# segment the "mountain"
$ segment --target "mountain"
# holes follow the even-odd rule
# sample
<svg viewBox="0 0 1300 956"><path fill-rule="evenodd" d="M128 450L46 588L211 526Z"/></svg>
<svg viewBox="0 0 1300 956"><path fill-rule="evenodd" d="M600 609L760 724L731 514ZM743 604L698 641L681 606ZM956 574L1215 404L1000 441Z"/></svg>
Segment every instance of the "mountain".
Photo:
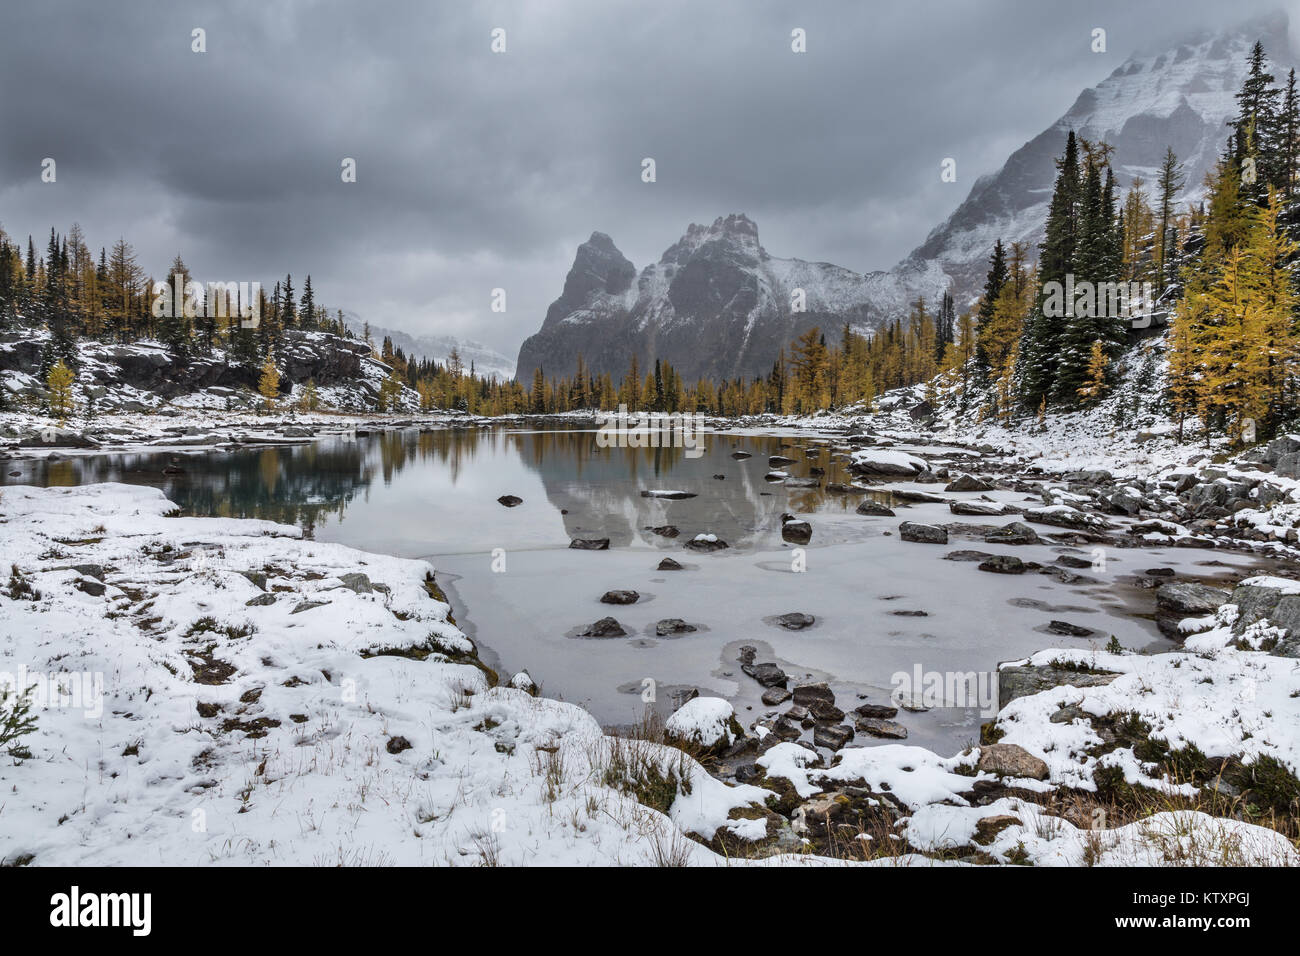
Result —
<svg viewBox="0 0 1300 956"><path fill-rule="evenodd" d="M687 381L767 375L780 349L811 327L818 326L834 337L846 321L859 332L871 332L921 294L933 303L948 283L938 266L921 262L912 267L863 275L833 264L772 257L760 244L756 223L740 213L717 218L711 226L691 224L684 235L638 274L607 234L596 232L579 247L559 298L549 307L541 329L521 344L517 373L525 383L540 366L549 378L572 375L580 353L590 371L622 377L634 353L645 371L659 358L671 363ZM804 310L792 307L798 290L803 291Z"/></svg>
<svg viewBox="0 0 1300 956"><path fill-rule="evenodd" d="M514 378L515 364L512 359L473 340L465 340L449 335L429 335L413 336L404 332L371 325L370 330L371 339L378 346L385 337L391 338L395 347L401 348L406 357L445 362L454 347L459 352L464 368L468 371L472 363L476 374L486 377L496 376L500 381ZM364 321L354 314L345 313L345 325L358 335L363 331Z"/></svg>
<svg viewBox="0 0 1300 956"><path fill-rule="evenodd" d="M1249 22L1233 32L1191 37L1169 49L1134 55L1097 86L1084 90L1071 107L1055 123L1014 152L998 172L979 178L959 208L893 271L903 277L926 265L937 264L953 279L953 293L959 310L970 305L982 289L994 240L1029 242L1036 259L1056 171L1053 159L1061 154L1069 129L1092 141L1103 140L1115 147L1112 157L1118 183L1126 190L1137 176L1146 181L1149 196L1167 147L1171 147L1183 165L1184 185L1178 204L1198 201L1204 194L1203 180L1224 148L1229 131L1226 124L1238 112L1235 97L1246 75L1248 52L1257 40L1263 43L1275 75L1281 81L1295 59L1286 46L1287 16L1282 12Z"/></svg>

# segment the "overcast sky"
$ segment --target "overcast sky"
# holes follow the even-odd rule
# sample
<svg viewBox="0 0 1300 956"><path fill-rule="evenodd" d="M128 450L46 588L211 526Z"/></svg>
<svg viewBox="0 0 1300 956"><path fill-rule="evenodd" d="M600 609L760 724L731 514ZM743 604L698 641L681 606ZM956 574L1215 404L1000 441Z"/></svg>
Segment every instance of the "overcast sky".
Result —
<svg viewBox="0 0 1300 956"><path fill-rule="evenodd" d="M1125 0L1067 3L1038 0L820 0L804 4L771 0L516 0L512 2L138 2L5 0L0 7L0 225L21 239L80 222L93 249L127 237L147 271L160 276L178 251L199 281L271 281L291 271L297 290L309 271L319 300L384 326L477 339L512 356L560 291L576 247L595 230L606 232L640 270L694 223L741 211L757 221L763 245L774 255L829 261L860 271L890 268L958 205L978 175L992 171L1132 53L1279 8L1278 0ZM958 183L940 183L939 162L956 158ZM1107 29L1108 53L1090 52L1092 28ZM206 29L207 53L191 53L191 30ZM507 289L507 312L489 310L494 287ZM357 183L339 178L343 157L357 160ZM57 183L39 180L44 157L57 161ZM641 182L642 158L657 162L657 183ZM507 52L490 52L492 29L505 29ZM790 33L806 30L807 53L792 53Z"/></svg>

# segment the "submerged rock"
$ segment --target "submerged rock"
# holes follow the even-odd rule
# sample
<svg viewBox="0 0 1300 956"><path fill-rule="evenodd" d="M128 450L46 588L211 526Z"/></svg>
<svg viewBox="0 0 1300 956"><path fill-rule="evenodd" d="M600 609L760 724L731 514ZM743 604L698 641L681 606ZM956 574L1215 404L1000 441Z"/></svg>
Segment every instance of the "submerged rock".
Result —
<svg viewBox="0 0 1300 956"><path fill-rule="evenodd" d="M798 612L791 612L777 617L775 623L784 628L791 630L801 630L811 626L815 621L815 617L806 613Z"/></svg>

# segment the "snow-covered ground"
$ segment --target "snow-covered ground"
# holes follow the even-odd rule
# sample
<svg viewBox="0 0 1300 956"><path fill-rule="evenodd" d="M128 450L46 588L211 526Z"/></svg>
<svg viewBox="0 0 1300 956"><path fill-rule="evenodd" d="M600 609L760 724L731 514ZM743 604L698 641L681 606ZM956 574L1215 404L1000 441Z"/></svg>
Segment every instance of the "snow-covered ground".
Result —
<svg viewBox="0 0 1300 956"><path fill-rule="evenodd" d="M0 566L17 568L0 594L0 670L34 689L36 728L0 766L0 860L38 864L720 864L736 858L703 845L716 838L798 852L803 817L796 817L792 840L774 841L763 786L724 784L684 753L664 745L612 738L580 707L530 695L525 676L496 684L448 613L427 564L304 540L297 529L263 521L170 517L173 506L156 489L104 483L76 488L7 487L0 494ZM1161 813L1125 828L1081 830L1016 797L977 807L963 793L992 775L974 767L974 752L945 758L915 747L846 748L831 769L815 769L805 748L781 743L759 758L769 780L785 776L805 797L851 781L889 792L912 811L899 824L910 852L876 861L888 865L925 863L971 841L997 818L993 843L978 842L991 861L1055 863L1298 862L1294 848L1273 830L1184 811ZM1196 712L1160 724L1171 739L1230 745L1294 761L1297 675L1292 662L1226 646L1213 629L1197 637L1196 653L1096 660L1122 674L1108 688L1058 689L1015 701L1004 714L1008 742L1019 740L1052 768L1047 786L1068 780L1079 729L1044 716L1063 694L1096 714L1108 707L1145 707L1121 696L1124 680L1137 682L1129 697L1149 696L1149 717L1186 712L1193 690L1224 714L1247 685L1257 695L1235 725ZM697 746L724 745L736 729L722 701L691 704L671 729ZM781 851L760 863L826 862Z"/></svg>

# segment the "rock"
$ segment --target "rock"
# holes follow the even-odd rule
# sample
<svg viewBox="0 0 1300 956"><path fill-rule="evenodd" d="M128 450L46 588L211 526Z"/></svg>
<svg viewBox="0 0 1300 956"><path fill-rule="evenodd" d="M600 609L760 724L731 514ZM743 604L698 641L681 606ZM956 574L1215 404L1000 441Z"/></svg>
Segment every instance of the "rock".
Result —
<svg viewBox="0 0 1300 956"><path fill-rule="evenodd" d="M840 725L818 724L815 728L813 734L814 745L834 750L839 750L849 743L854 735L854 729L847 725Z"/></svg>
<svg viewBox="0 0 1300 956"><path fill-rule="evenodd" d="M977 770L994 774L995 776L1046 780L1049 776L1049 769L1045 761L1031 754L1018 745L997 743L980 747Z"/></svg>
<svg viewBox="0 0 1300 956"><path fill-rule="evenodd" d="M660 571L672 571L683 570L683 566L673 558L669 557L664 557L656 568Z"/></svg>
<svg viewBox="0 0 1300 956"><path fill-rule="evenodd" d="M793 699L796 704L807 706L814 701L822 701L834 704L834 694L828 684L824 682L817 683L797 685L793 690Z"/></svg>
<svg viewBox="0 0 1300 956"><path fill-rule="evenodd" d="M760 699L763 704L767 706L777 706L791 699L791 693L783 687L773 687L764 691Z"/></svg>
<svg viewBox="0 0 1300 956"><path fill-rule="evenodd" d="M891 720L880 718L859 716L855 722L857 729L875 737L890 739L906 739L908 733L906 728L900 724Z"/></svg>
<svg viewBox="0 0 1300 956"><path fill-rule="evenodd" d="M996 814L980 818L977 822L972 842L980 846L987 846L993 843L999 833L1011 826L1023 825L1020 818L1010 814Z"/></svg>
<svg viewBox="0 0 1300 956"><path fill-rule="evenodd" d="M810 702L807 706L808 711L814 720L821 723L836 723L843 720L845 716L844 712L833 703L822 699L818 699Z"/></svg>
<svg viewBox="0 0 1300 956"><path fill-rule="evenodd" d="M759 663L761 664L742 665L742 671L765 687L785 687L788 679L784 671L774 663Z"/></svg>
<svg viewBox="0 0 1300 956"><path fill-rule="evenodd" d="M406 750L411 749L412 745L408 739L401 735L390 737L386 744L386 749L389 754L397 754Z"/></svg>
<svg viewBox="0 0 1300 956"><path fill-rule="evenodd" d="M656 635L661 637L679 634L695 632L697 630L696 626L686 623L683 619L677 618L662 619L656 623Z"/></svg>
<svg viewBox="0 0 1300 956"><path fill-rule="evenodd" d="M752 645L742 645L738 650L738 655L737 660L742 664L753 664L756 659L757 649Z"/></svg>
<svg viewBox="0 0 1300 956"><path fill-rule="evenodd" d="M266 591L268 584L268 578L266 573L259 571L240 571L239 573L260 590Z"/></svg>
<svg viewBox="0 0 1300 956"><path fill-rule="evenodd" d="M948 531L941 527L908 521L899 524L899 533L902 540L907 542L942 544L948 544Z"/></svg>
<svg viewBox="0 0 1300 956"><path fill-rule="evenodd" d="M374 589L369 578L366 574L359 572L353 572L338 576L342 586L359 594L366 594L373 593Z"/></svg>
<svg viewBox="0 0 1300 956"><path fill-rule="evenodd" d="M894 476L906 478L913 478L926 469L925 461L917 457L887 450L864 449L853 453L849 468L852 473L857 474Z"/></svg>
<svg viewBox="0 0 1300 956"><path fill-rule="evenodd" d="M784 541L795 544L804 545L810 542L812 534L812 527L807 521L799 520L793 520L782 523L782 537Z"/></svg>
<svg viewBox="0 0 1300 956"><path fill-rule="evenodd" d="M1094 672L1063 669L1047 665L1014 665L1000 667L998 672L999 690L999 710L1015 699L1060 686L1071 686L1082 688L1107 685L1119 675L1108 672Z"/></svg>
<svg viewBox="0 0 1300 956"><path fill-rule="evenodd" d="M498 503L508 508L512 508L522 504L523 499L514 495L504 495L497 499Z"/></svg>
<svg viewBox="0 0 1300 956"><path fill-rule="evenodd" d="M683 500L693 498L698 496L694 493L678 490L642 490L639 495L644 498L654 498L672 500Z"/></svg>
<svg viewBox="0 0 1300 956"><path fill-rule="evenodd" d="M1006 555L994 555L978 565L978 570L995 573L1006 574L1023 574L1029 567L1018 557Z"/></svg>
<svg viewBox="0 0 1300 956"><path fill-rule="evenodd" d="M729 747L744 734L730 703L720 698L700 696L688 701L669 717L664 726L665 736L708 752L717 752Z"/></svg>
<svg viewBox="0 0 1300 956"><path fill-rule="evenodd" d="M599 599L601 603L617 605L628 605L636 603L639 599L639 592L632 590L611 590L604 593Z"/></svg>
<svg viewBox="0 0 1300 956"><path fill-rule="evenodd" d="M301 613L319 607L326 606L332 602L324 601L303 600L289 613L294 614Z"/></svg>
<svg viewBox="0 0 1300 956"><path fill-rule="evenodd" d="M245 602L246 607L270 606L276 603L276 595L269 593L262 593Z"/></svg>
<svg viewBox="0 0 1300 956"><path fill-rule="evenodd" d="M106 590L105 584L97 580L89 578L80 578L73 583L75 588L85 594L96 597L103 596Z"/></svg>
<svg viewBox="0 0 1300 956"><path fill-rule="evenodd" d="M780 455L774 455L769 457L768 462L770 468L779 469L785 465L795 463L795 459Z"/></svg>
<svg viewBox="0 0 1300 956"><path fill-rule="evenodd" d="M783 714L774 723L772 727L772 731L780 740L791 741L796 740L802 735L803 731L799 723L791 720Z"/></svg>
<svg viewBox="0 0 1300 956"><path fill-rule="evenodd" d="M820 481L815 477L788 477L785 481L786 488L816 488L820 487Z"/></svg>
<svg viewBox="0 0 1300 956"><path fill-rule="evenodd" d="M984 541L990 544L1023 545L1031 545L1041 543L1041 538L1031 526L1019 521L1014 521L1004 526L999 530L985 536Z"/></svg>
<svg viewBox="0 0 1300 956"><path fill-rule="evenodd" d="M897 716L898 708L893 706L867 703L865 703L854 709L854 713L863 718L878 719L889 720Z"/></svg>
<svg viewBox="0 0 1300 956"><path fill-rule="evenodd" d="M744 460L752 457L751 453L743 451L736 451L731 453L730 457L735 460Z"/></svg>
<svg viewBox="0 0 1300 956"><path fill-rule="evenodd" d="M625 636L627 632L616 619L607 616L593 623L581 632L581 636L595 638L603 638Z"/></svg>
<svg viewBox="0 0 1300 956"><path fill-rule="evenodd" d="M810 626L815 622L815 618L811 615L800 612L792 612L778 616L774 622L785 629L792 630L801 630Z"/></svg>
<svg viewBox="0 0 1300 956"><path fill-rule="evenodd" d="M657 535L668 538L677 538L680 532L678 528L673 525L664 525L662 526L645 527L645 530Z"/></svg>
<svg viewBox="0 0 1300 956"><path fill-rule="evenodd" d="M1092 567L1094 562L1090 559L1068 554L1062 554L1056 558L1056 563L1064 567L1075 569L1088 569Z"/></svg>
<svg viewBox="0 0 1300 956"><path fill-rule="evenodd" d="M705 553L710 553L728 548L728 544L713 534L707 534L701 533L685 543L684 547L690 550Z"/></svg>
<svg viewBox="0 0 1300 956"><path fill-rule="evenodd" d="M1192 582L1172 582L1161 585L1156 591L1156 603L1158 612L1188 616L1201 616L1213 613L1220 606L1229 600L1230 595L1226 590Z"/></svg>
<svg viewBox="0 0 1300 956"><path fill-rule="evenodd" d="M29 448L69 447L78 448L91 448L98 447L99 442L81 433L67 428L51 427L41 429L37 432L22 438L18 442L18 447Z"/></svg>
<svg viewBox="0 0 1300 956"><path fill-rule="evenodd" d="M856 514L867 516L880 516L891 517L895 516L895 511L873 499L866 499L860 503L856 509Z"/></svg>
<svg viewBox="0 0 1300 956"><path fill-rule="evenodd" d="M1110 529L1109 522L1097 515L1081 511L1067 505L1058 505L1049 507L1029 510L1024 513L1024 517L1028 521L1068 528L1073 530L1094 531Z"/></svg>
<svg viewBox="0 0 1300 956"><path fill-rule="evenodd" d="M964 473L945 486L945 492L985 492L993 490L993 485L986 480Z"/></svg>
<svg viewBox="0 0 1300 956"><path fill-rule="evenodd" d="M852 484L846 484L835 482L827 483L825 490L829 493L852 495L868 494L870 489L860 486Z"/></svg>
<svg viewBox="0 0 1300 956"><path fill-rule="evenodd" d="M1008 508L1005 504L998 502L988 502L967 500L949 502L950 513L960 516L991 516L1004 515L1008 512Z"/></svg>
<svg viewBox="0 0 1300 956"><path fill-rule="evenodd" d="M572 538L570 544L570 549L587 550L608 550L610 542L608 538Z"/></svg>
<svg viewBox="0 0 1300 956"><path fill-rule="evenodd" d="M1048 624L1047 629L1050 633L1075 637L1088 637L1096 633L1091 629L1059 620L1053 620Z"/></svg>
<svg viewBox="0 0 1300 956"><path fill-rule="evenodd" d="M1175 576L1175 571L1171 568L1162 568L1152 568L1146 569L1143 573L1150 576Z"/></svg>
<svg viewBox="0 0 1300 956"><path fill-rule="evenodd" d="M964 562L982 562L993 557L991 553L974 550L958 550L947 553L944 557L945 560Z"/></svg>

